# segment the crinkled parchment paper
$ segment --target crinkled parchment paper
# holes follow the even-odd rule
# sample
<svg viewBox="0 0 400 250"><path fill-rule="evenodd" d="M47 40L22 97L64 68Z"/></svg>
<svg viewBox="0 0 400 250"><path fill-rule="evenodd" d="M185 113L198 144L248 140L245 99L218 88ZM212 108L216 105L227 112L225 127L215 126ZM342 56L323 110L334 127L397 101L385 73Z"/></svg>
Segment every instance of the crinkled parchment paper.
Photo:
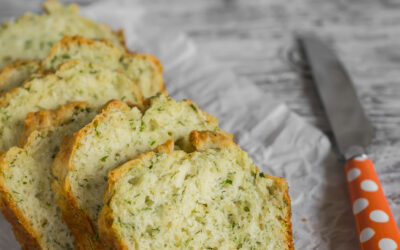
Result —
<svg viewBox="0 0 400 250"><path fill-rule="evenodd" d="M218 117L222 128L234 134L236 140L252 157L261 170L269 174L285 177L289 184L292 203L294 242L296 249L358 249L356 235L345 183L342 164L337 159L326 136L288 109L284 104L280 104L271 96L265 94L249 81L238 77L197 50L195 45L182 34L146 25L146 10L133 3L100 2L81 8L84 15L99 21L110 24L111 28L124 28L129 48L136 51L154 54L160 59L164 66L167 91L176 99L188 98L196 102L201 108ZM19 249L18 245L15 241L8 224L1 218L0 225L0 249ZM384 190L390 196L394 190ZM399 215L394 214L398 222Z"/></svg>

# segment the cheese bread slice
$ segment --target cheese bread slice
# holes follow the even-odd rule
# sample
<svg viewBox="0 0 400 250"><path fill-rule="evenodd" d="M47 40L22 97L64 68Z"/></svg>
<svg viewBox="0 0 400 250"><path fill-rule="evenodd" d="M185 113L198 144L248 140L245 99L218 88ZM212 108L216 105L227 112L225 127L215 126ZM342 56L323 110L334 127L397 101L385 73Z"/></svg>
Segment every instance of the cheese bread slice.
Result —
<svg viewBox="0 0 400 250"><path fill-rule="evenodd" d="M290 219L291 213L287 182L282 178L270 176L260 172L247 154L243 151L229 138L207 131L193 131L190 135L191 142L196 150L190 153L180 150L172 151L171 142L155 151L144 154L111 171L108 178L108 186L103 199L104 205L99 218L100 237L105 243L107 249L255 249L276 250L293 249Z"/></svg>

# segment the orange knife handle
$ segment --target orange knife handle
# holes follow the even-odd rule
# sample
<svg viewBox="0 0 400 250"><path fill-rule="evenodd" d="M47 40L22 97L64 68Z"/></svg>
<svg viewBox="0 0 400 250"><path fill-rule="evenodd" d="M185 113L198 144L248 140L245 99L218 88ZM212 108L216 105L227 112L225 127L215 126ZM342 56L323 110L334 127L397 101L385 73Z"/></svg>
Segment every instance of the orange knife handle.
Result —
<svg viewBox="0 0 400 250"><path fill-rule="evenodd" d="M345 169L346 176L349 193L353 209L353 213L358 234L358 239L362 250L391 249L400 249L400 233L393 216L383 191L372 161L366 155L362 155L351 159L346 162Z"/></svg>

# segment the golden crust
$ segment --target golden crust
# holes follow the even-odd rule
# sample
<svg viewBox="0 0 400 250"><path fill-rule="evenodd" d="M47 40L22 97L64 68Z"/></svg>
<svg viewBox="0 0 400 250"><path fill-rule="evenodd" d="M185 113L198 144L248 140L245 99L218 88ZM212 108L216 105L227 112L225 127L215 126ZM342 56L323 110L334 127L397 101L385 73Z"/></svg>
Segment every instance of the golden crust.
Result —
<svg viewBox="0 0 400 250"><path fill-rule="evenodd" d="M0 174L0 205L1 211L6 220L11 224L13 232L17 240L20 244L23 249L41 249L38 242L39 236L30 225L29 219L25 217L23 212L16 206L15 202L11 199L10 195L10 191L6 187L4 180L4 176ZM8 168L8 165L5 161L5 154L3 153L0 157L0 169ZM10 149L10 151L17 149L15 147Z"/></svg>
<svg viewBox="0 0 400 250"><path fill-rule="evenodd" d="M200 151L210 148L218 148L229 147L233 146L237 147L237 146L232 139L222 134L213 132L211 131L192 131L189 136L189 140L191 144L195 149L195 150Z"/></svg>
<svg viewBox="0 0 400 250"><path fill-rule="evenodd" d="M53 45L48 54L44 60L51 57L53 55L61 48L65 47L67 48L72 46L76 44L81 45L88 45L90 46L96 44L97 40L88 39L82 36L64 36L59 42ZM105 44L105 45L109 47L113 47L113 46L110 41L104 38L99 40Z"/></svg>
<svg viewBox="0 0 400 250"><path fill-rule="evenodd" d="M57 154L53 164L53 171L55 178L53 181L52 186L55 193L57 202L61 209L63 219L65 221L75 237L75 247L78 249L104 249L104 246L102 245L89 217L86 212L79 208L78 201L72 193L70 184L67 175L69 171L74 169L73 163L68 161L74 153L82 136L89 130L96 126L99 121L104 119L108 115L108 111L115 108L124 109L129 109L128 105L120 101L112 100L105 105L101 114L96 116L92 121L92 122L76 133L72 136L65 137L61 144L59 153Z"/></svg>
<svg viewBox="0 0 400 250"><path fill-rule="evenodd" d="M52 127L64 122L71 118L73 113L80 109L84 109L90 107L89 103L85 102L71 102L64 105L57 109L53 110L43 110L36 112L28 113L27 117L24 123L24 129L21 136L19 144L21 147L25 145L29 136L33 131L40 130L44 128Z"/></svg>
<svg viewBox="0 0 400 250"><path fill-rule="evenodd" d="M47 13L51 13L59 9L64 7L63 5L56 0L47 0L42 3L42 7L45 11ZM79 9L79 6L76 4L75 4L68 5L68 9L76 13L78 13Z"/></svg>
<svg viewBox="0 0 400 250"><path fill-rule="evenodd" d="M286 210L287 217L286 218L285 223L287 228L286 237L286 243L288 248L286 249L292 250L294 249L293 240L292 230L291 215L292 217L291 208L291 202L289 194L289 189L288 184L284 178L275 176L268 175L264 175L267 177L274 180L284 191L283 200L284 198L285 203L287 203Z"/></svg>
<svg viewBox="0 0 400 250"><path fill-rule="evenodd" d="M9 76L13 74L14 72L18 71L18 69L27 65L31 65L31 66L36 68L40 68L40 61L38 60L28 60L20 59L8 64L4 67L2 69L0 73L0 91L2 91L6 90L8 86L7 85L9 81Z"/></svg>

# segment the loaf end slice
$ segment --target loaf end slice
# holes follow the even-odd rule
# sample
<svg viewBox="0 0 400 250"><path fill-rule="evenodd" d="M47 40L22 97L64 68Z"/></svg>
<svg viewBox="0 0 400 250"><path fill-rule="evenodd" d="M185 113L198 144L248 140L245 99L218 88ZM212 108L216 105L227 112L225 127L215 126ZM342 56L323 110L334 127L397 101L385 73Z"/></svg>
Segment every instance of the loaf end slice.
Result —
<svg viewBox="0 0 400 250"><path fill-rule="evenodd" d="M98 220L101 238L109 249L241 249L293 249L290 219L291 214L287 183L284 179L260 173L248 155L237 146L230 138L208 131L193 131L190 136L192 145L197 150L190 153L180 150L165 150L143 154L115 169L109 173L108 186L103 198L104 205Z"/></svg>

